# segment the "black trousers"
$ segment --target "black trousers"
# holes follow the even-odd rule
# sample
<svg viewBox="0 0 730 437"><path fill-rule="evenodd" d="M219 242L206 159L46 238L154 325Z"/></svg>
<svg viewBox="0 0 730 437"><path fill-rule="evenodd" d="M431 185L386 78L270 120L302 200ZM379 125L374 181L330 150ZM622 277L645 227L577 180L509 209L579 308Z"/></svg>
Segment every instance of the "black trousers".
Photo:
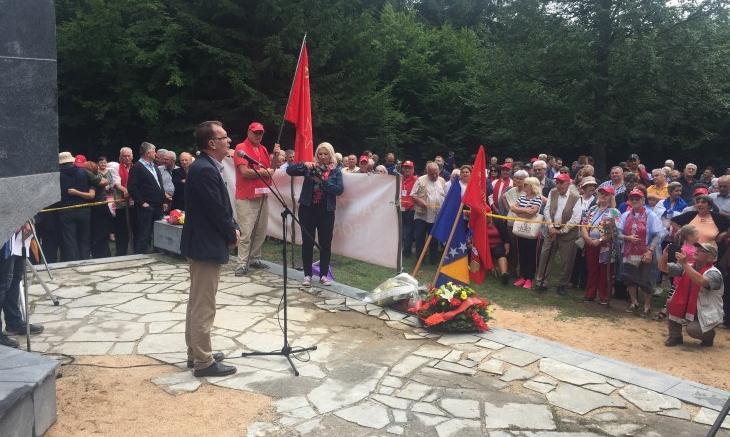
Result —
<svg viewBox="0 0 730 437"><path fill-rule="evenodd" d="M62 261L72 261L82 259L88 259L90 255L90 212L89 208L78 208L60 211L59 216L61 231L61 251Z"/></svg>
<svg viewBox="0 0 730 437"><path fill-rule="evenodd" d="M25 263L23 258L19 256L11 256L5 259L0 259L0 307L3 313L3 318L6 324L6 328L15 328L24 327L25 325L19 305L20 285L25 267ZM0 321L0 333L2 330L2 325Z"/></svg>
<svg viewBox="0 0 730 437"><path fill-rule="evenodd" d="M325 202L310 206L300 206L298 212L300 221L302 226L307 232L302 231L302 255L303 267L305 276L312 276L313 251L314 243L312 239L316 235L317 241L320 247L320 276L326 276L330 266L331 256L331 246L335 219L335 215L334 211L327 211Z"/></svg>
<svg viewBox="0 0 730 437"><path fill-rule="evenodd" d="M119 256L127 255L129 250L130 234L133 239L136 227L136 208L133 207L117 208L115 217L113 219L113 228L115 236L116 255Z"/></svg>
<svg viewBox="0 0 730 437"><path fill-rule="evenodd" d="M415 228L414 219L415 210L411 210L409 211L401 211L402 223L402 245L402 252L404 257L408 257L412 254L414 238L414 232Z"/></svg>
<svg viewBox="0 0 730 437"><path fill-rule="evenodd" d="M162 212L161 205L149 205L149 207L145 208L140 205L136 205L136 222L137 226L135 230L134 239L134 254L143 254L148 251L151 241L154 221L159 220L162 216Z"/></svg>
<svg viewBox="0 0 730 437"><path fill-rule="evenodd" d="M519 256L519 277L532 280L535 277L537 262L539 255L537 251L538 243L538 239L530 239L518 237L517 236Z"/></svg>
<svg viewBox="0 0 730 437"><path fill-rule="evenodd" d="M112 216L107 205L100 205L91 208L91 253L93 258L102 258L111 256L108 240L112 227Z"/></svg>
<svg viewBox="0 0 730 437"><path fill-rule="evenodd" d="M419 257L423 250L425 245L425 241L433 226L433 224L420 219L414 219L414 229L416 244L416 252ZM440 261L439 241L432 237L429 247L429 262L432 264L436 264Z"/></svg>

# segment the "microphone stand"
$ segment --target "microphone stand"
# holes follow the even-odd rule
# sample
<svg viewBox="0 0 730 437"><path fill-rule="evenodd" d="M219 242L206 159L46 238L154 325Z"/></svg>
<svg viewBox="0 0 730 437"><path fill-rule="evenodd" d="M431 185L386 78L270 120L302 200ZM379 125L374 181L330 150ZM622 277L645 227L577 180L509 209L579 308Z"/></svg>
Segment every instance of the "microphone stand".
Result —
<svg viewBox="0 0 730 437"><path fill-rule="evenodd" d="M287 301L288 292L287 288L288 280L287 249L287 216L291 216L294 222L300 225L302 232L312 239L317 248L321 250L320 246L302 225L297 218L288 207L278 189L274 190L271 184L262 176L256 171L258 177L267 187L281 205L283 209L281 213L282 221L282 236L284 244L282 244L283 289L284 328L283 326L284 345L280 351L266 352L260 352L258 351L241 353L241 357L258 356L284 356L288 361L293 371L295 376L299 376L299 372L291 359L291 355L307 351L313 351L317 349L317 346L303 347L292 348L288 340L288 299Z"/></svg>

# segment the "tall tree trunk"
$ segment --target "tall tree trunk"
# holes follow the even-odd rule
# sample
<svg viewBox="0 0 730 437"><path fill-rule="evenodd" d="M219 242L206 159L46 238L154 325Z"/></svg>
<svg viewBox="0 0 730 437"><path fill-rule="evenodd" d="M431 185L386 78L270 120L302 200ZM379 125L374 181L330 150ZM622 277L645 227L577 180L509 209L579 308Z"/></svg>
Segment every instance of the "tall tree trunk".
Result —
<svg viewBox="0 0 730 437"><path fill-rule="evenodd" d="M608 112L609 67L609 60L612 31L611 14L612 0L600 0L596 2L595 27L597 38L595 54L596 58L594 84L594 112L595 128L591 151L593 157L595 161L595 173L604 177L607 173L607 149L609 145L610 119Z"/></svg>

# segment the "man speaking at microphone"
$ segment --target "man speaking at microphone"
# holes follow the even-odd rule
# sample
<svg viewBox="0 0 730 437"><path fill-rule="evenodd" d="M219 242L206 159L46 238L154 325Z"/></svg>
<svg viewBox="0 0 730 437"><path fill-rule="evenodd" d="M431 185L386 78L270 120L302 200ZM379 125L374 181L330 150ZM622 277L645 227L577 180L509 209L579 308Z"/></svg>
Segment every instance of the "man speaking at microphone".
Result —
<svg viewBox="0 0 730 437"><path fill-rule="evenodd" d="M243 276L248 274L249 268L267 268L261 261L261 250L266 236L268 220L267 194L268 189L262 178L269 184L273 171L268 151L261 143L264 133L264 126L258 122L253 122L248 126L246 139L235 147L234 162L236 170L236 198L235 202L238 222L241 230L241 238L238 245L238 256L235 276ZM275 155L279 151L280 147L276 144L273 151Z"/></svg>
<svg viewBox="0 0 730 437"><path fill-rule="evenodd" d="M220 352L213 353L210 335L216 312L216 296L219 280L221 265L228 263L230 247L235 247L240 236L238 227L233 219L228 193L221 175L223 168L222 160L228 155L230 140L220 121L206 121L196 127L194 135L196 145L201 155L190 167L187 177L185 193L186 216L181 239L181 254L190 261L190 289L186 315L185 335L188 359L187 366L193 368L195 377L231 375L236 372L236 368L219 363L224 357Z"/></svg>

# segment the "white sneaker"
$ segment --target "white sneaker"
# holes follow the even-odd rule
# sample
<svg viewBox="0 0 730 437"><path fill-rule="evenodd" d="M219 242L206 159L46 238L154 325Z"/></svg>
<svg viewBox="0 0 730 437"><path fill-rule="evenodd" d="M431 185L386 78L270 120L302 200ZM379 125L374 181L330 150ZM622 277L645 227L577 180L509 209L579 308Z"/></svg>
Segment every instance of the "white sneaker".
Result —
<svg viewBox="0 0 730 437"><path fill-rule="evenodd" d="M311 287L311 277L309 276L304 276L303 280L301 284L302 287Z"/></svg>
<svg viewBox="0 0 730 437"><path fill-rule="evenodd" d="M326 277L320 277L320 284L324 285L325 286L331 286L333 282Z"/></svg>

